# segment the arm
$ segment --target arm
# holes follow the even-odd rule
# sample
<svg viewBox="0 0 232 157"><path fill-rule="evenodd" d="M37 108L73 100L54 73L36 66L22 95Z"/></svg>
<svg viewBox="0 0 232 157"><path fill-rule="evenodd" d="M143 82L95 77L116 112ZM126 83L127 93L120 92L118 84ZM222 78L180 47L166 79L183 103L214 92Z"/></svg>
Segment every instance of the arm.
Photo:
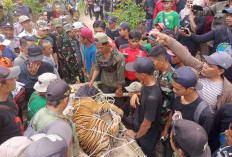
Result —
<svg viewBox="0 0 232 157"><path fill-rule="evenodd" d="M189 16L190 23L190 27L194 34L196 34L196 28L197 26L195 22L195 17L192 12L191 12Z"/></svg>
<svg viewBox="0 0 232 157"><path fill-rule="evenodd" d="M116 71L117 71L116 75L117 79L116 79L118 83L118 88L115 94L119 97L121 97L123 92L122 91L123 84L125 84L125 66L124 68L125 63L123 55L120 53L119 55L121 56L121 60L119 60L117 64L117 68Z"/></svg>
<svg viewBox="0 0 232 157"><path fill-rule="evenodd" d="M100 72L100 70L94 70L93 73L92 78L90 82L90 86L92 86L92 85L96 79Z"/></svg>
<svg viewBox="0 0 232 157"><path fill-rule="evenodd" d="M35 22L36 24L36 19L34 13L32 11L31 16L34 24Z"/></svg>
<svg viewBox="0 0 232 157"><path fill-rule="evenodd" d="M190 33L190 39L191 39L196 42L199 43L205 43L211 41L215 39L215 29L214 29L209 32L205 34L201 35L197 35Z"/></svg>
<svg viewBox="0 0 232 157"><path fill-rule="evenodd" d="M178 32L178 26L174 27L174 34L176 35Z"/></svg>
<svg viewBox="0 0 232 157"><path fill-rule="evenodd" d="M136 139L141 137L145 135L151 126L151 123L153 123L145 118L144 119L137 134Z"/></svg>
<svg viewBox="0 0 232 157"><path fill-rule="evenodd" d="M55 12L56 10L56 6L57 0L53 0L52 5L52 11Z"/></svg>
<svg viewBox="0 0 232 157"><path fill-rule="evenodd" d="M166 141L168 133L168 131L171 125L172 121L172 113L171 110L168 116L167 122L164 129L161 133L161 137L164 136L165 141Z"/></svg>
<svg viewBox="0 0 232 157"><path fill-rule="evenodd" d="M95 63L92 63L92 67L90 73L88 80L89 82L92 78L93 74L94 69L93 71L94 67L93 69Z"/></svg>

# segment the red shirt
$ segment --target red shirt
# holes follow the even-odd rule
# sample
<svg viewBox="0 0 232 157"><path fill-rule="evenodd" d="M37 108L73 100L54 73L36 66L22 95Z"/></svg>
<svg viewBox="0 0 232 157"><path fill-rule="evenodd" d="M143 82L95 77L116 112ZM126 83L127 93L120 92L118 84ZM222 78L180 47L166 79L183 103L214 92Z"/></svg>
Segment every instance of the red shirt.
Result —
<svg viewBox="0 0 232 157"><path fill-rule="evenodd" d="M109 37L108 36L109 44L110 46L116 49L117 49L115 42Z"/></svg>
<svg viewBox="0 0 232 157"><path fill-rule="evenodd" d="M145 57L147 56L146 51L147 53L147 49L144 47L140 45L139 45L134 49L131 48L129 44L125 44L120 47L120 52L124 55L126 64L132 62L134 62L136 59L136 57L143 57L141 56ZM126 71L126 78L132 81L137 79L134 73L135 72L132 72Z"/></svg>
<svg viewBox="0 0 232 157"><path fill-rule="evenodd" d="M163 11L162 3L161 0L158 0L155 7L154 11L153 20L155 20L158 13L162 11ZM174 1L173 0L173 4L171 8L173 11L176 11L176 5Z"/></svg>

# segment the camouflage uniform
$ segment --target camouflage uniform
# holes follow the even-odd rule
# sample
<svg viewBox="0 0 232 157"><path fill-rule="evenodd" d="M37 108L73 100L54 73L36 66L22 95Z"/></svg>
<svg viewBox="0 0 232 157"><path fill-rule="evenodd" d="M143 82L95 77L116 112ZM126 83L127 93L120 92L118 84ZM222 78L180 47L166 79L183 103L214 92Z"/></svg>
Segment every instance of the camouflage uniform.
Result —
<svg viewBox="0 0 232 157"><path fill-rule="evenodd" d="M163 73L158 72L160 71L155 71L154 73L155 79L156 77L160 85L163 97L163 103L161 111L161 131L163 130L165 126L167 121L163 121L163 119L167 118L169 115L170 110L171 112L171 108L170 103L173 96L173 91L171 82L172 78L172 73L173 73L175 69L170 66L172 65L169 65L169 66L165 72Z"/></svg>
<svg viewBox="0 0 232 157"><path fill-rule="evenodd" d="M57 34L57 42L59 54L60 55L65 58L61 59L59 56L59 73L62 78L68 83L71 84L75 84L77 80L76 79L77 76L79 76L80 81L83 82L84 77L82 72L77 62L76 45L76 41L70 38L66 35L66 32L63 32L63 34ZM64 27L64 31L67 31L68 28Z"/></svg>

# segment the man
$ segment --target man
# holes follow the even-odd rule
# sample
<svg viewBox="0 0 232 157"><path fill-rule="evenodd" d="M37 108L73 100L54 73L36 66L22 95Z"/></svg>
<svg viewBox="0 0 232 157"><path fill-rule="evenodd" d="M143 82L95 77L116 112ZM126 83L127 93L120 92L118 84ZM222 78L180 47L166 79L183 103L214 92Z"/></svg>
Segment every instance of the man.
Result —
<svg viewBox="0 0 232 157"><path fill-rule="evenodd" d="M173 125L172 130L170 136L171 140L170 138L171 145L173 149L175 152L175 156L185 157L189 156L194 157L192 156L205 157L211 157L211 153L210 149L208 145L208 137L204 129L199 125L191 121L182 119L177 119L172 123Z"/></svg>
<svg viewBox="0 0 232 157"><path fill-rule="evenodd" d="M106 28L106 32L107 36L108 36L113 40L115 40L115 38L120 36L119 31L116 27L117 23L117 17L113 15L108 18L109 27Z"/></svg>
<svg viewBox="0 0 232 157"><path fill-rule="evenodd" d="M146 13L145 17L146 19L146 31L147 33L151 31L152 29L153 27L154 29L153 22L153 18L154 10L156 3L154 0L145 0L145 2L143 8Z"/></svg>
<svg viewBox="0 0 232 157"><path fill-rule="evenodd" d="M15 53L19 53L19 43L18 38L15 38L14 35L14 27L12 23L7 22L3 22L1 26L2 31L4 36L6 37L4 38L10 41L10 42L8 46L11 50L12 51ZM14 60L14 59L16 56L12 59Z"/></svg>
<svg viewBox="0 0 232 157"><path fill-rule="evenodd" d="M205 102L202 99L199 95L196 90L196 88L200 88L198 84L198 72L194 69L187 66L186 66L179 68L174 72L172 76L172 80L173 90L176 95L173 99L172 102L172 113L175 114L175 112L179 112L182 116L183 119L190 120L195 122L202 126L205 130L207 134L209 134L213 123L213 118L210 106Z"/></svg>
<svg viewBox="0 0 232 157"><path fill-rule="evenodd" d="M232 0L228 0L224 1L218 2L214 5L203 8L203 11L198 11L194 10L194 11L196 14L196 16L206 16L213 15L214 17L212 24L212 27L213 29L217 27L218 26L224 26L226 25L226 21L225 18L226 18L225 14L222 14L222 11L229 8L231 5L232 7Z"/></svg>
<svg viewBox="0 0 232 157"><path fill-rule="evenodd" d="M129 44L125 44L120 47L120 52L124 55L126 64L130 62L134 62L137 57L146 57L147 55L147 49L141 45L139 43L141 39L142 35L140 31L135 29L135 30L130 31L129 36ZM130 72L126 71L126 85L124 86L129 86L132 82L137 80L136 75L135 77L134 72Z"/></svg>
<svg viewBox="0 0 232 157"><path fill-rule="evenodd" d="M4 8L2 4L0 4L0 26L2 22L7 21L12 23L13 21L13 17L11 12L8 12L4 11Z"/></svg>
<svg viewBox="0 0 232 157"><path fill-rule="evenodd" d="M55 62L53 57L52 55L53 51L51 43L47 40L46 39L42 39L41 41L40 39L39 45L42 49L43 50L43 54L44 56L42 61L49 63L54 67L54 72L56 76L58 79L60 78L57 70L58 66Z"/></svg>
<svg viewBox="0 0 232 157"><path fill-rule="evenodd" d="M73 54L73 58L74 56L72 63L70 60L71 66L73 69L74 74L75 72L75 76L78 76L80 80L81 83L84 83L84 79L83 72L84 68L83 67L82 57L79 46L78 44L77 46L76 35L73 29L72 30L72 25L70 24L66 24L65 26L64 24L64 29L68 37L68 41L67 41L69 45L71 55L72 54ZM71 56L70 59L71 61Z"/></svg>
<svg viewBox="0 0 232 157"><path fill-rule="evenodd" d="M76 39L77 45L79 45L80 50L82 57L82 61L84 64L84 44L81 43L79 38L81 30L81 28L84 28L86 26L81 22L74 22L73 25L73 29L76 35Z"/></svg>
<svg viewBox="0 0 232 157"><path fill-rule="evenodd" d="M180 60L172 51L168 51L167 53L171 56L171 62L174 66L175 64L177 68L183 67L184 65Z"/></svg>
<svg viewBox="0 0 232 157"><path fill-rule="evenodd" d="M220 107L226 103L232 103L232 95L231 97L232 90L231 92L232 87L231 83L224 77L223 76L225 69L227 69L231 66L232 62L232 59L230 55L226 53L215 53L209 56L204 56L205 60L207 61L203 62L195 58L189 53L187 49L175 40L168 36L161 33L153 32L153 35L158 37L158 42L167 43L167 47L182 61L185 66L189 66L192 67L198 71L203 77L200 78L199 81L203 86L202 90L197 90L197 92L202 99L209 104L213 113L214 114Z"/></svg>
<svg viewBox="0 0 232 157"><path fill-rule="evenodd" d="M15 9L16 9L20 10L22 14L28 16L30 19L30 15L31 17L33 22L34 22L35 24L36 20L35 16L32 10L27 4L23 4L23 0L16 0L17 5Z"/></svg>
<svg viewBox="0 0 232 157"><path fill-rule="evenodd" d="M24 36L31 36L35 34L36 32L36 30L34 29L31 21L27 16L23 15L19 17L19 22L24 30L24 31L19 34L18 37L20 38Z"/></svg>
<svg viewBox="0 0 232 157"><path fill-rule="evenodd" d="M46 106L46 94L48 85L53 82L57 80L57 76L55 74L51 73L44 73L38 77L38 81L35 83L34 87L33 87L35 91L32 94L29 100L28 105L28 121L32 120L31 119L37 111Z"/></svg>
<svg viewBox="0 0 232 157"><path fill-rule="evenodd" d="M129 71L134 71L136 76L139 80L143 82L143 85L141 91L141 97L140 101L137 100L138 104L136 106L135 103L131 103L131 106L137 109L136 112L134 123L135 132L132 130L127 130L126 129L125 134L134 139L136 139L143 151L148 157L153 157L155 156L154 152L156 143L158 139L159 135L159 128L161 108L162 103L161 98L162 97L160 88L153 75L154 70L155 70L153 62L148 58L144 57L139 57L134 62L126 64L126 70ZM138 96L135 93L132 97L132 100L134 96Z"/></svg>
<svg viewBox="0 0 232 157"><path fill-rule="evenodd" d="M104 33L97 33L94 38L97 47L96 58L96 63L94 64L94 68L93 75L90 81L90 86L93 84L100 72L101 70L101 77L100 81L103 83L102 88L102 92L105 93L114 93L118 97L122 97L123 91L123 86L125 82L125 74L124 67L125 63L123 55L117 50L113 48L109 45L109 41L107 35ZM124 105L119 103L121 103L119 99L117 101L117 98L115 104L119 106Z"/></svg>
<svg viewBox="0 0 232 157"><path fill-rule="evenodd" d="M14 62L14 66L19 66L23 64L24 62L28 60L28 52L27 50L29 46L35 43L33 38L29 36L23 36L23 37L19 39L20 45L20 54L15 58Z"/></svg>
<svg viewBox="0 0 232 157"><path fill-rule="evenodd" d="M16 116L19 114L18 113L18 110L17 106L9 95L11 91L13 91L16 87L16 78L20 73L20 68L16 67L8 69L2 66L0 66L0 114L1 123L0 124L0 144L1 144L10 138L16 136L22 136L23 134L23 130L20 118Z"/></svg>
<svg viewBox="0 0 232 157"><path fill-rule="evenodd" d="M53 122L57 120L67 120L69 123L69 119L64 117L62 114L64 110L67 106L69 101L69 97L71 90L67 83L65 81L61 80L57 80L57 81L50 83L47 88L46 98L47 100L47 105L36 113L33 118L32 128L36 131L42 131L49 125ZM75 128L72 127L73 133L73 141L72 139L73 152L74 156L79 156L79 149L78 151L79 143L77 137L77 132L76 134Z"/></svg>
<svg viewBox="0 0 232 157"><path fill-rule="evenodd" d="M119 30L119 32L120 36L115 38L115 42L118 49L119 49L121 45L126 44L128 44L129 43L128 38L129 40L130 25L130 24L124 21L123 21L118 28Z"/></svg>
<svg viewBox="0 0 232 157"><path fill-rule="evenodd" d="M52 5L47 2L47 0L40 0L38 1L42 4L43 8L43 12L48 12L46 13L51 12L52 12Z"/></svg>
<svg viewBox="0 0 232 157"><path fill-rule="evenodd" d="M20 23L19 22L19 17L23 14L21 14L20 10L16 9L14 11L13 9L13 14L15 19L16 19L15 23L13 24L14 26L14 36L17 37L23 30L23 29Z"/></svg>
<svg viewBox="0 0 232 157"><path fill-rule="evenodd" d="M48 36L48 30L51 29L47 26L47 22L42 20L38 20L36 23L35 29L36 27L36 33L33 35L32 36L34 40L36 45L38 45L40 40L44 39L48 40L53 46L53 40L52 38Z"/></svg>
<svg viewBox="0 0 232 157"><path fill-rule="evenodd" d="M34 84L38 81L38 76L39 76L44 73L49 72L53 73L54 72L54 68L53 67L50 63L44 62L42 61L43 57L43 53L42 49L38 46L34 44L33 44L28 47L28 55L29 61L24 62L20 67L21 71L21 73L18 78L18 81L25 84L25 88L26 92L25 96L28 100L34 90L33 88Z"/></svg>
<svg viewBox="0 0 232 157"><path fill-rule="evenodd" d="M82 44L84 44L85 63L84 64L84 75L88 81L92 80L94 66L96 62L95 57L95 55L97 48L94 42L94 40L92 32L89 28L85 27L81 29L80 40ZM99 77L96 79L99 80Z"/></svg>

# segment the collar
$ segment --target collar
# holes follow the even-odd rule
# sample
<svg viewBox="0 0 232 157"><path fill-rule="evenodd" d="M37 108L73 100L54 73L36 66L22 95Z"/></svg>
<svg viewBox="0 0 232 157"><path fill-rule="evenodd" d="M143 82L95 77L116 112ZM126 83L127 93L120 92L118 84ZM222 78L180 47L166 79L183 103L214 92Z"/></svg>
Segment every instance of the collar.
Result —
<svg viewBox="0 0 232 157"><path fill-rule="evenodd" d="M132 49L130 43L129 45L129 49L132 50L138 50L140 45L138 44L136 48L134 49Z"/></svg>

